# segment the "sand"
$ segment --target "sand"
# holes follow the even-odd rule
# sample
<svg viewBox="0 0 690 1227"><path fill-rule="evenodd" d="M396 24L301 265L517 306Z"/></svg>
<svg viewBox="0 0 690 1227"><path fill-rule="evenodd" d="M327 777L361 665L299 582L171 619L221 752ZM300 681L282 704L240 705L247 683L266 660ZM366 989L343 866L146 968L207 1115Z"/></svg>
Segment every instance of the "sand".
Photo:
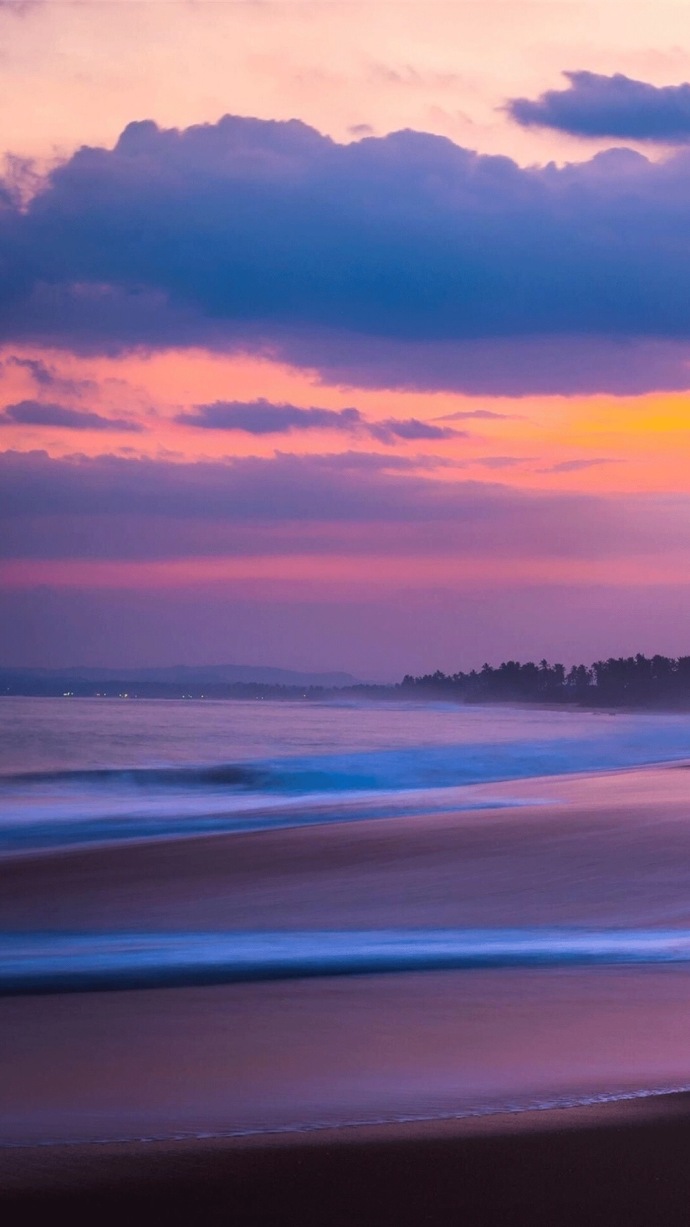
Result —
<svg viewBox="0 0 690 1227"><path fill-rule="evenodd" d="M686 1096L643 1103L505 1117L453 1125L340 1131L311 1137L293 1136L261 1145L211 1142L33 1149L0 1152L0 1209L7 1224L49 1221L61 1214L69 1223L134 1223L235 1224L239 1227L393 1227L460 1224L481 1227L685 1227L690 1205L690 1110Z"/></svg>
<svg viewBox="0 0 690 1227"><path fill-rule="evenodd" d="M634 881L637 925L647 905L651 922L665 894L688 901L673 916L674 925L690 924L690 828L686 822L690 774L674 767L474 786L465 791L470 802L523 798L529 803L515 807L382 819L249 833L76 848L0 859L0 930L229 929L529 926L563 924L619 925Z"/></svg>
<svg viewBox="0 0 690 1227"><path fill-rule="evenodd" d="M509 1094L524 1105L544 1092L677 1085L688 1078L690 979L685 968L586 971L433 973L219 987L8 998L0 1001L0 1209L9 1224L68 1214L71 1223L131 1222L332 1225L425 1224L509 1227L669 1227L690 1221L690 1105L680 1094L583 1108L443 1120L453 1105ZM619 924L632 888L636 917L664 924L663 900L674 896L673 924L690 924L690 831L687 821L688 773L671 767L501 786L535 803L524 807L122 846L7 858L0 863L0 926L6 929L229 928L252 929L464 925ZM170 1135L233 1130L252 1136L174 1140ZM344 1120L385 1118L379 1126L341 1127ZM318 1119L325 1127L313 1133L284 1128ZM395 1124L410 1109L437 1119ZM97 1141L158 1135L165 1141Z"/></svg>

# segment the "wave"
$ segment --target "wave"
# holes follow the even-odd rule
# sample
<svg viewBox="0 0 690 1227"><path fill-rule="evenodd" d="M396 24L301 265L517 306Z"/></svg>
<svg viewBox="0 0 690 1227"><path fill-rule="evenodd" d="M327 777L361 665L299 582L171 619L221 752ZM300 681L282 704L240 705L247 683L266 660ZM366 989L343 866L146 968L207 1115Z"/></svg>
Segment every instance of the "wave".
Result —
<svg viewBox="0 0 690 1227"><path fill-rule="evenodd" d="M211 765L138 767L125 768L115 767L86 768L5 774L0 777L0 785L21 785L82 784L88 787L129 787L151 789L209 787L256 788L265 786L268 780L267 772L248 764L220 763Z"/></svg>
<svg viewBox="0 0 690 1227"><path fill-rule="evenodd" d="M540 736L462 740L467 726L458 726L458 740L451 744L404 744L392 748L356 749L338 753L284 754L280 757L184 764L177 762L124 766L106 765L0 775L0 851L155 838L172 838L199 833L244 831L375 818L519 804L520 800L476 798L462 792L468 786L679 761L690 759L690 727L687 720L623 717L610 722L597 718L586 736L552 736L540 729Z"/></svg>
<svg viewBox="0 0 690 1227"><path fill-rule="evenodd" d="M93 791L163 792L170 790L187 792L244 790L295 795L445 788L522 778L618 768L690 758L690 729L684 724L677 728L660 720L640 728L626 723L619 729L595 729L593 735L582 737L517 738L509 741L465 741L447 745L407 745L403 747L331 754L289 755L274 759L192 764L161 764L128 767L111 766L5 774L0 776L0 792L77 786Z"/></svg>
<svg viewBox="0 0 690 1227"><path fill-rule="evenodd" d="M164 987L337 976L449 970L547 968L607 965L656 965L690 963L690 930L559 929L401 930L185 933L11 934L0 937L0 995L26 994Z"/></svg>
<svg viewBox="0 0 690 1227"><path fill-rule="evenodd" d="M98 1135L56 1136L10 1139L0 1138L0 1150L40 1149L58 1146L107 1146L131 1144L155 1144L175 1142L209 1142L236 1139L308 1134L365 1128L449 1123L500 1116L520 1115L526 1113L562 1111L577 1108L592 1108L638 1101L660 1101L690 1093L690 1083L674 1083L644 1087L620 1088L590 1093L578 1092L471 1103L453 1110L429 1110L337 1116L320 1120L293 1119L283 1123L197 1130L154 1131L145 1133L109 1133Z"/></svg>

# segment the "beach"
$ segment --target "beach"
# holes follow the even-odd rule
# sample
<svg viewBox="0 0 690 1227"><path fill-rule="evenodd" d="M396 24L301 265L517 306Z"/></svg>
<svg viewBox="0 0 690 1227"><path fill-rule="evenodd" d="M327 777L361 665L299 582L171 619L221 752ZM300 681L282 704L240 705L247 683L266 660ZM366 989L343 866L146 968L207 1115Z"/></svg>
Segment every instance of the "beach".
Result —
<svg viewBox="0 0 690 1227"><path fill-rule="evenodd" d="M620 923L690 923L690 834L685 823L690 771L676 765L467 786L463 791L465 810L340 822L327 811L321 824L214 835L136 839L100 845L38 849L0 858L0 925L3 930L149 928L274 930L405 926Z"/></svg>
<svg viewBox="0 0 690 1227"><path fill-rule="evenodd" d="M170 819L163 834L63 842L59 814L51 847L43 832L1 857L0 1024L0 1201L12 1222L61 1207L76 1221L130 1212L182 1222L291 1223L645 1224L686 1222L690 1136L688 1029L690 1022L690 831L687 825L688 771L683 760L635 767L486 779L449 790L443 806L435 789L414 793L388 794L386 816L370 816L370 800L344 792L319 801L318 821L282 821L272 824L268 810L256 829L177 834ZM185 942L202 953L224 942L228 952L209 975L173 962ZM28 938L43 955L23 990L11 987L11 960ZM87 953L84 941L115 968L106 986L79 978ZM55 942L66 941L68 975L61 992L44 972ZM155 787L137 782L131 807L157 806L168 779L157 770ZM256 943L261 955L245 976L232 963L243 940ZM101 775L77 781L86 807L101 805ZM476 954L439 962L426 939ZM306 961L300 950L329 948L339 950L336 961ZM361 950L384 941L367 974L362 974ZM415 955L411 968L392 956L386 942ZM499 776L501 746L481 753ZM53 804L51 776L43 775L41 804ZM136 969L135 981L119 971L123 950ZM121 772L116 797L132 785Z"/></svg>
<svg viewBox="0 0 690 1227"><path fill-rule="evenodd" d="M267 1140L261 1145L216 1140L0 1151L0 1206L7 1222L24 1223L30 1215L67 1215L73 1223L110 1222L123 1215L172 1223L227 1223L250 1227L284 1224L384 1227L397 1225L465 1223L478 1227L584 1227L654 1227L686 1224L690 1197L690 1110L687 1096L670 1096L651 1101L490 1118L483 1121L352 1130Z"/></svg>

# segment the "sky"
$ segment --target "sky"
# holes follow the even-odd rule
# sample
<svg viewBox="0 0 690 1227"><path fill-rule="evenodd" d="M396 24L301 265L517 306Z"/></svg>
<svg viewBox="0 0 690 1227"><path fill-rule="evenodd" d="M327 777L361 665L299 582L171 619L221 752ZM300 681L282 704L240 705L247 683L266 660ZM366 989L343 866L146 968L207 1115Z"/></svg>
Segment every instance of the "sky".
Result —
<svg viewBox="0 0 690 1227"><path fill-rule="evenodd" d="M690 653L690 40L685 2L674 3L343 0L147 0L5 0L0 3L0 664L27 666L252 663L311 670L343 669L371 681L543 656L566 663L634 652Z"/></svg>

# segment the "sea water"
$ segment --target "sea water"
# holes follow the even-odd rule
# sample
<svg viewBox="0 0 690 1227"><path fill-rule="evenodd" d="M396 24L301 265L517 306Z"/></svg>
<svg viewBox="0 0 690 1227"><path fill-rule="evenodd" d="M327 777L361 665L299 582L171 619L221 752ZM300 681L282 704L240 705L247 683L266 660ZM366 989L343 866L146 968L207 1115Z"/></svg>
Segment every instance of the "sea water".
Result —
<svg viewBox="0 0 690 1227"><path fill-rule="evenodd" d="M387 1120L432 1119L653 1094L690 1086L690 803L690 773L679 769L690 757L690 716L436 704L6 699L0 701L0 988L0 1135L3 1143L219 1133L248 1134ZM196 860L194 835L223 835L223 864ZM629 769L668 763L673 787L665 798L660 776Z"/></svg>
<svg viewBox="0 0 690 1227"><path fill-rule="evenodd" d="M479 803L466 786L674 761L690 757L690 715L638 714L423 703L143 701L128 700L0 698L0 851L203 833L242 831L471 807ZM512 804L512 797L483 797L480 804Z"/></svg>

